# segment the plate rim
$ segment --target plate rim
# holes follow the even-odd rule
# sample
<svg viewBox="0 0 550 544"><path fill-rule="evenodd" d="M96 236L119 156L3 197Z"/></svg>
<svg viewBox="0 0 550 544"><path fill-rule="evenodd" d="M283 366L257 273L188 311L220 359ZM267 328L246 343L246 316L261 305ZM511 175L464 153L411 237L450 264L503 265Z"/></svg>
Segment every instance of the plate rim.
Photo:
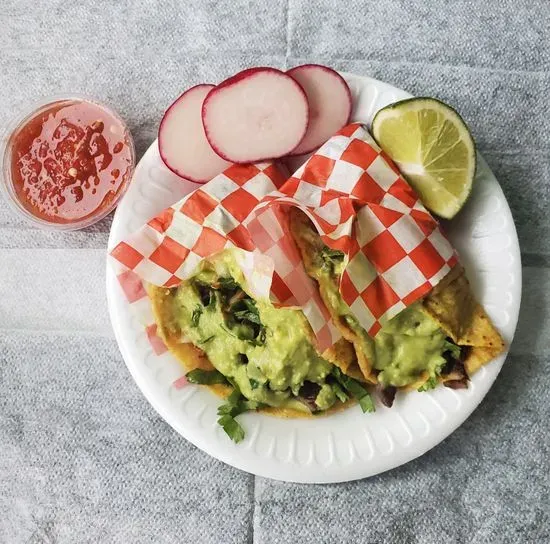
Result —
<svg viewBox="0 0 550 544"><path fill-rule="evenodd" d="M125 339L115 297L121 296L115 274L107 259L106 266L106 283L108 310L116 341L129 372L144 396L158 414L179 434L191 443L216 459L246 472L275 480L302 483L336 483L366 478L398 467L419 457L442 442L469 418L485 397L496 379L508 355L509 349L516 331L522 292L522 275L520 247L516 229L506 196L502 192L502 197L507 209L511 222L510 228L513 232L511 252L515 252L514 273L516 280L516 288L513 320L513 329L507 349L493 364L499 367L486 385L485 390L475 403L471 403L461 410L461 415L455 422L431 433L433 438L427 446L415 449L403 448L402 456L395 456L396 462L373 472L353 470L353 463L346 470L342 468L339 475L320 474L316 477L300 474L299 467L294 467L295 474L281 474L280 470L268 468L268 460L262 458L262 463L252 466L240 459L238 446L229 443L221 448L217 448L199 433L190 434L178 420L178 415L174 410L170 410L158 396L144 374L140 373L138 365L133 361L133 356ZM410 94L388 83L366 76L344 72L339 72L348 82L359 81L362 85L371 84L403 96ZM156 138L144 153L135 169L134 177L139 173L140 169L157 149ZM116 239L116 233L121 215L117 207L109 234L108 247L112 248ZM501 187L493 173L487 168L501 191ZM129 198L132 192L128 192L122 200Z"/></svg>

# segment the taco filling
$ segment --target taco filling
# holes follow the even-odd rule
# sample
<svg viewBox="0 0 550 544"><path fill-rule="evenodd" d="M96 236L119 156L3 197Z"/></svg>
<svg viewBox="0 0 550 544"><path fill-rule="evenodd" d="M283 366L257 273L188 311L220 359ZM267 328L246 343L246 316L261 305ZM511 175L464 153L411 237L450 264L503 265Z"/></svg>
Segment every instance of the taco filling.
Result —
<svg viewBox="0 0 550 544"><path fill-rule="evenodd" d="M290 212L291 231L300 250L307 273L318 283L321 295L335 323L345 338L354 345L360 367L366 380L379 386L384 404L391 405L397 388L425 390L435 387L439 381L450 387L459 388L467 386L468 375L503 351L504 343L479 304L475 302L462 268L457 266L423 299L409 306L385 324L374 338L370 337L354 316L352 311L342 298L339 291L339 280L346 264L344 253L326 246L308 217L295 207Z"/></svg>
<svg viewBox="0 0 550 544"><path fill-rule="evenodd" d="M274 307L268 300L254 300L248 293L244 277L235 260L235 250L225 250L212 258L202 261L196 274L173 289L150 287L149 292L160 333L169 347L190 370L187 376L190 382L227 387L219 393L229 394L226 405L220 407L220 424L228 431L224 423L242 411L270 408L281 411L298 411L307 414L323 412L347 402L349 397L355 397L364 409L372 407L371 399L362 385L340 370L353 367L355 355L350 345L343 340L321 355L316 349L313 333L307 320L300 310ZM195 354L189 352L189 343L194 346ZM187 344L187 351L180 349ZM230 427L237 423L232 421Z"/></svg>

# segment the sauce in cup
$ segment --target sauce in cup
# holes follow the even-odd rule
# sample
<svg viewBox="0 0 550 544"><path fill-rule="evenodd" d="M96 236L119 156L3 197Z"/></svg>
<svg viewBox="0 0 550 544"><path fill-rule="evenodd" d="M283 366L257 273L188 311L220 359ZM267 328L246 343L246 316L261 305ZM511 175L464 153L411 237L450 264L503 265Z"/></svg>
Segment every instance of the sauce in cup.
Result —
<svg viewBox="0 0 550 544"><path fill-rule="evenodd" d="M77 98L70 98L51 102L37 109L20 122L8 136L4 153L3 171L5 188L12 202L27 218L44 226L66 229L77 229L94 223L110 212L124 192L133 174L135 159L133 141L125 123L113 112L104 106L89 100Z"/></svg>

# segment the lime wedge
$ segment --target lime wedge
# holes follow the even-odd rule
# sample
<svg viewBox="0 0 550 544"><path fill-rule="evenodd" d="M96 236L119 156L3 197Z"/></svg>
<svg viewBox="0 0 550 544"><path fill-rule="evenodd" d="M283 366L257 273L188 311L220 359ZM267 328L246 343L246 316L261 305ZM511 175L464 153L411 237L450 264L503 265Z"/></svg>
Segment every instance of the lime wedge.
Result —
<svg viewBox="0 0 550 544"><path fill-rule="evenodd" d="M418 193L425 206L438 216L449 219L456 215L462 207L470 194L475 172L476 162L475 144L467 125L454 109L440 101L432 98L413 98L392 104L380 110L376 115L372 124L372 133L381 148L390 156L406 179Z"/></svg>

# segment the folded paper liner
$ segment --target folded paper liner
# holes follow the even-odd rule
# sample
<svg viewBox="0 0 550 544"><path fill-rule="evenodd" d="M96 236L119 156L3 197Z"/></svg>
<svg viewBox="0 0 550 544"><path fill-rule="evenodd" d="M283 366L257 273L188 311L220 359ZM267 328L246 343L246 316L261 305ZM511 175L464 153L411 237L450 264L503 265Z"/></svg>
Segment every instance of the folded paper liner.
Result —
<svg viewBox="0 0 550 544"><path fill-rule="evenodd" d="M364 126L351 123L330 139L287 180L274 164L234 165L164 211L115 247L110 254L119 280L131 303L147 297L141 280L157 285L172 287L192 275L199 261L228 247L238 247L247 251L239 262L254 297L269 296L279 305L300 307L310 323L318 341L320 351L330 347L340 336L320 298L316 285L306 274L288 227L288 206L297 206L310 218L326 245L346 253L347 264L340 280L340 293L362 325L373 337L389 319L426 294L458 263L457 255L436 221L425 209L414 191L401 176L397 168L378 146Z"/></svg>

